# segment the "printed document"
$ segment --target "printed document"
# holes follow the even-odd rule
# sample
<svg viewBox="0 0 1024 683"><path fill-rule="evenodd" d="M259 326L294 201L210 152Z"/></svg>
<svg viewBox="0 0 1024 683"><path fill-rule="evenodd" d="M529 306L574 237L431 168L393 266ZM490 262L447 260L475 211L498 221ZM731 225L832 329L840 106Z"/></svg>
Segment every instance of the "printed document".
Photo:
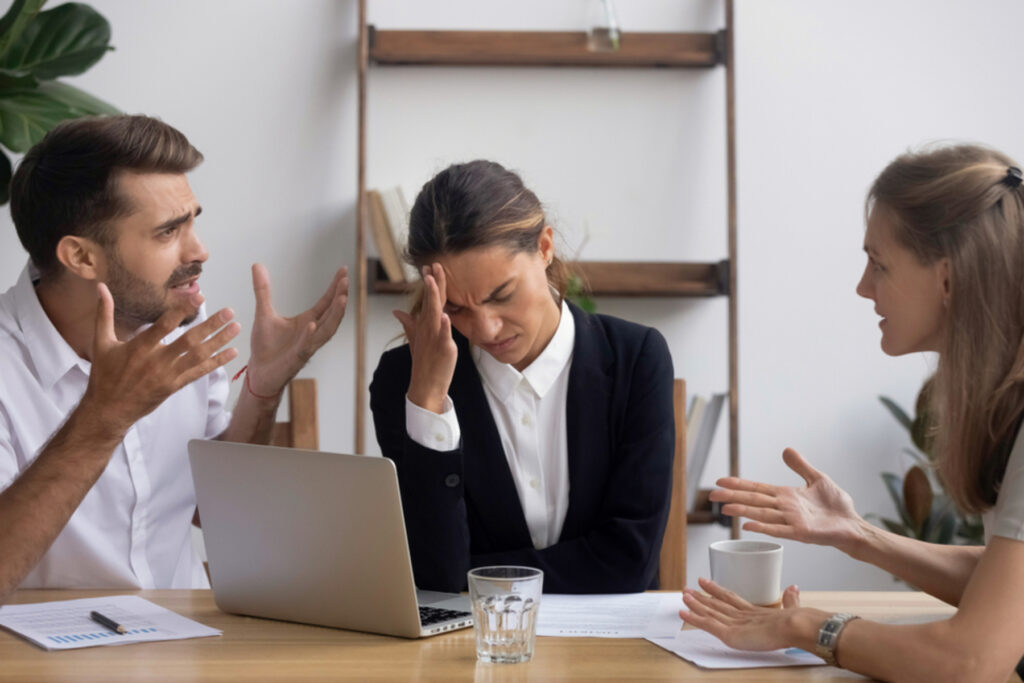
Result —
<svg viewBox="0 0 1024 683"><path fill-rule="evenodd" d="M680 592L667 593L652 593L589 595L543 594L537 619L537 635L543 636L629 638L642 638L646 636L672 637L683 625L678 613L682 604Z"/></svg>
<svg viewBox="0 0 1024 683"><path fill-rule="evenodd" d="M221 631L210 628L137 596L126 595L28 604L9 605L0 608L0 626L9 630L48 650L60 650L109 645L118 645L151 641L172 640L221 635ZM127 634L119 634L90 619L91 611L99 612L127 629Z"/></svg>

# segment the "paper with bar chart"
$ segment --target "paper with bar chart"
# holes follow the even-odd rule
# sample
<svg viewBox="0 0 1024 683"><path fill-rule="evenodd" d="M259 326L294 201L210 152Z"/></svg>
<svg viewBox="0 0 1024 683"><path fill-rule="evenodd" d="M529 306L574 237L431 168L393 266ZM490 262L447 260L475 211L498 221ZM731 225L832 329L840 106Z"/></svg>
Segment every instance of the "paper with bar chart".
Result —
<svg viewBox="0 0 1024 683"><path fill-rule="evenodd" d="M59 650L154 641L183 639L221 635L221 631L210 628L137 596L126 595L29 604L0 606L0 626L15 633L48 650ZM90 618L90 611L99 612L124 627L127 632L122 635L104 627Z"/></svg>

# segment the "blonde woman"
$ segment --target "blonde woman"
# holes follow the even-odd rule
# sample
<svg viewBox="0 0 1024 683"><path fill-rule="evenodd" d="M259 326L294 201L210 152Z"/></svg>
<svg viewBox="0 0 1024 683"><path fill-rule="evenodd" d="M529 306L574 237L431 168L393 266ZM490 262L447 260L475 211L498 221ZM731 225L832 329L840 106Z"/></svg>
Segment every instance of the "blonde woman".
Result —
<svg viewBox="0 0 1024 683"><path fill-rule="evenodd" d="M596 593L634 592L655 586L659 551L668 511L674 435L671 358L664 339L656 330L608 316L587 314L565 300L566 270L555 255L554 233L537 198L516 174L491 161L477 161L450 166L425 184L411 211L407 258L422 271L423 296L411 313L395 311L410 343L384 353L369 389L375 429L383 454L396 463L416 583L422 589L463 590L470 567L496 564L533 566L544 570L544 589L549 592Z"/></svg>
<svg viewBox="0 0 1024 683"><path fill-rule="evenodd" d="M1024 439L1020 434L1024 407L1024 194L1020 166L1001 153L976 146L960 145L907 154L895 159L874 182L867 199L866 268L857 289L881 317L881 349L892 356L921 351L939 352L939 362L930 393L931 409L938 417L934 438L939 455L939 474L961 509L984 513L985 547L941 546L896 535L869 525L857 514L850 496L790 448L783 453L785 463L806 481L802 487L777 486L733 478L721 479L711 499L725 503L725 514L748 517L743 529L809 543L828 545L899 576L908 583L959 608L951 619L918 625L891 625L799 607L796 587L787 588L782 611L755 607L710 581L700 580L705 593L687 589L682 619L743 650L795 646L820 653L830 663L887 681L1007 681L1024 652Z"/></svg>

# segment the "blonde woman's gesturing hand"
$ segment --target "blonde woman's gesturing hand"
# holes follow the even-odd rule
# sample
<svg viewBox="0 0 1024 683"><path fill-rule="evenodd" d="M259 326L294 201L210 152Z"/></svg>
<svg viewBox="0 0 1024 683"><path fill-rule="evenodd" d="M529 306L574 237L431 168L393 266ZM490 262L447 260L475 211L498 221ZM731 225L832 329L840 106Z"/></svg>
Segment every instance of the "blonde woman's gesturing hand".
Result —
<svg viewBox="0 0 1024 683"><path fill-rule="evenodd" d="M723 478L716 482L720 488L710 494L710 500L725 503L722 510L725 515L747 517L750 521L743 524L743 529L807 543L832 546L847 551L860 537L865 523L855 510L852 498L825 474L812 467L793 449L786 449L783 454L784 463L805 480L805 485L800 487L778 486L732 477Z"/></svg>
<svg viewBox="0 0 1024 683"><path fill-rule="evenodd" d="M452 337L450 317L443 310L447 299L445 273L440 264L423 267L424 296L422 308L415 317L403 311L392 312L402 325L409 343L412 357L412 367L408 395L409 400L421 407L439 414L444 411L445 401L452 380L457 359L457 347Z"/></svg>

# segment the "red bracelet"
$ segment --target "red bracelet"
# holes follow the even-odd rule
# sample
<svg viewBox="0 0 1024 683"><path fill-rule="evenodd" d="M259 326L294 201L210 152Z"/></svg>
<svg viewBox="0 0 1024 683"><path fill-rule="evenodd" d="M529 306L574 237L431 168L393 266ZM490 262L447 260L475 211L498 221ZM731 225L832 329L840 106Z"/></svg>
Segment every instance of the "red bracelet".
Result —
<svg viewBox="0 0 1024 683"><path fill-rule="evenodd" d="M280 396L281 391L274 395L268 396L257 394L252 389L247 371L248 365L245 365L234 375L231 381L236 381L245 373L245 387L250 394L259 399L266 400L277 400Z"/></svg>

